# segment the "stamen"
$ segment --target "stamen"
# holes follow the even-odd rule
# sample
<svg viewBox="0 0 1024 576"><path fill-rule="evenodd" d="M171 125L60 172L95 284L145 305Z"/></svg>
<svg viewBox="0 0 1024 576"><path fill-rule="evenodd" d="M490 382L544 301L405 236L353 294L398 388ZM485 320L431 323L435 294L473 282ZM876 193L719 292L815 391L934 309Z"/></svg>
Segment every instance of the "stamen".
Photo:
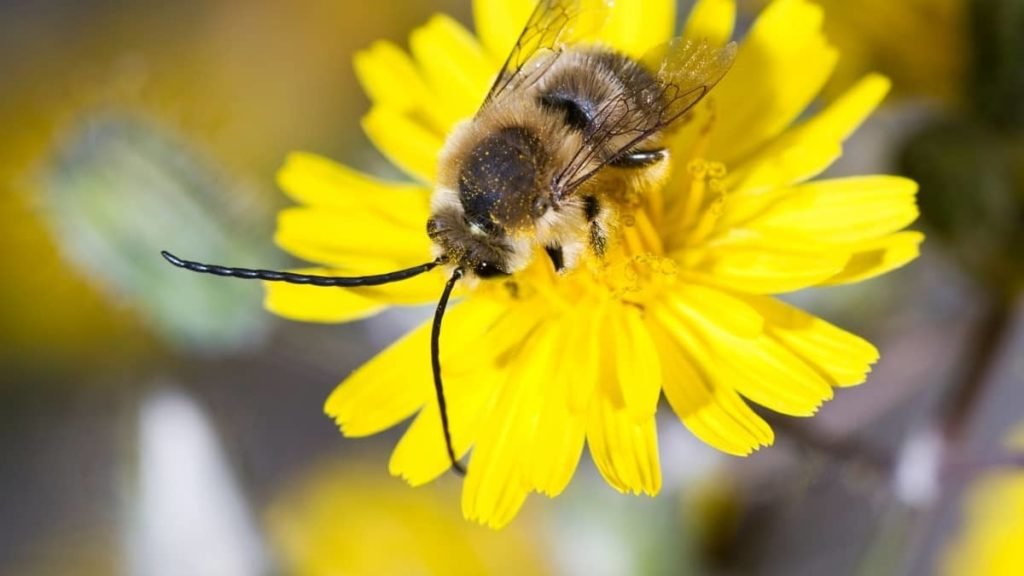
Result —
<svg viewBox="0 0 1024 576"><path fill-rule="evenodd" d="M637 215L635 228L645 248L645 252L649 252L655 254L663 254L663 247L661 238L650 219L647 213L641 210L637 212Z"/></svg>
<svg viewBox="0 0 1024 576"><path fill-rule="evenodd" d="M705 199L707 168L707 162L699 158L690 161L687 167L687 171L691 176L691 181L685 202L685 206L680 225L684 228L689 228L694 225L700 210L704 203Z"/></svg>
<svg viewBox="0 0 1024 576"><path fill-rule="evenodd" d="M723 180L727 174L725 165L717 162L707 163L706 176L706 184L705 188L708 199L706 206L701 213L688 239L690 243L698 243L707 238L714 230L717 223L724 211L724 205L726 198L726 191Z"/></svg>

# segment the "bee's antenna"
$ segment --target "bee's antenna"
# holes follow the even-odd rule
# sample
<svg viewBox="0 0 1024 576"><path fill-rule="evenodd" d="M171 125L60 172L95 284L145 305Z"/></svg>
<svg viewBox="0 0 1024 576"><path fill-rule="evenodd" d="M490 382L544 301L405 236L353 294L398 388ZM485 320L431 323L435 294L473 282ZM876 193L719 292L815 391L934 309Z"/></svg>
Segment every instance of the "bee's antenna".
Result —
<svg viewBox="0 0 1024 576"><path fill-rule="evenodd" d="M464 272L462 268L456 268L446 285L437 306L432 326L431 341L431 357L433 377L447 452L455 471L461 475L465 475L466 469L457 458L452 443L441 373L439 345L441 326L443 317L451 294L457 281L463 277Z"/></svg>
<svg viewBox="0 0 1024 576"><path fill-rule="evenodd" d="M254 280L275 281L298 284L328 287L353 287L382 285L407 279L431 270L443 262L442 258L409 268L382 274L356 277L338 277L290 273L277 271L227 267L183 260L165 250L160 254L173 265L190 271L220 276Z"/></svg>

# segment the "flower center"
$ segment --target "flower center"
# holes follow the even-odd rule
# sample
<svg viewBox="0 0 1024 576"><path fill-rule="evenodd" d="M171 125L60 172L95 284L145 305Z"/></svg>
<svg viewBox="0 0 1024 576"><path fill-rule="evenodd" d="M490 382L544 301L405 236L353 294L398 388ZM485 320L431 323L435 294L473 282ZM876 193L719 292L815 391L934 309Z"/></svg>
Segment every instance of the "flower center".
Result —
<svg viewBox="0 0 1024 576"><path fill-rule="evenodd" d="M561 311L570 310L593 298L618 300L641 308L674 283L685 264L679 258L689 248L700 244L712 234L721 216L726 196L724 183L727 168L721 163L694 158L665 185L646 194L632 192L617 199L618 219L610 231L614 238L602 259L588 253L583 256L575 268L563 274L556 273L544 252L539 250L530 266L499 287L494 283L480 285L477 290L519 302L538 299Z"/></svg>

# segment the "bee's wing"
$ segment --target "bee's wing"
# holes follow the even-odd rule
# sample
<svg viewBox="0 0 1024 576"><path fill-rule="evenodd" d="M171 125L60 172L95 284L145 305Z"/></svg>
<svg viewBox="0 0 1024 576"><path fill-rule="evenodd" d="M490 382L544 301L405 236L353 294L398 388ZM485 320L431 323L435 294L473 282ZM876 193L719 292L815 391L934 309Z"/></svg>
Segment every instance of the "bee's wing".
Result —
<svg viewBox="0 0 1024 576"><path fill-rule="evenodd" d="M607 18L610 0L540 0L492 86L485 100L485 106L509 91L538 78L546 67L535 57L544 52L559 53L564 45L575 43L599 28Z"/></svg>
<svg viewBox="0 0 1024 576"><path fill-rule="evenodd" d="M643 99L651 102L644 114L626 114L621 112L637 99L634 94L622 93L612 97L597 115L598 122L570 163L556 178L555 185L558 194L563 197L571 194L603 167L631 151L635 146L654 134L668 128L696 105L725 75L735 59L736 45L733 41L724 46L715 46L704 40L691 40L677 39L650 51L644 59L644 64L655 75L655 84ZM607 144L614 140L625 143L608 153ZM599 152L603 157L599 162L594 163Z"/></svg>

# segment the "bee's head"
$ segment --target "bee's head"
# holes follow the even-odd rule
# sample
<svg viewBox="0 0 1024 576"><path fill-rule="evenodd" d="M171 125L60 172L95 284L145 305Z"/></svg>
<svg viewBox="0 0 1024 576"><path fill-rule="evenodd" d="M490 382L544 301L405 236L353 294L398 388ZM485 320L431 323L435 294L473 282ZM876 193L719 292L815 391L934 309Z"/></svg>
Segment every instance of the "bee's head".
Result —
<svg viewBox="0 0 1024 576"><path fill-rule="evenodd" d="M517 243L499 227L482 228L468 219L459 206L447 206L435 212L427 223L427 234L436 245L442 258L448 263L480 278L491 278L510 274L516 271L514 265L516 261Z"/></svg>

